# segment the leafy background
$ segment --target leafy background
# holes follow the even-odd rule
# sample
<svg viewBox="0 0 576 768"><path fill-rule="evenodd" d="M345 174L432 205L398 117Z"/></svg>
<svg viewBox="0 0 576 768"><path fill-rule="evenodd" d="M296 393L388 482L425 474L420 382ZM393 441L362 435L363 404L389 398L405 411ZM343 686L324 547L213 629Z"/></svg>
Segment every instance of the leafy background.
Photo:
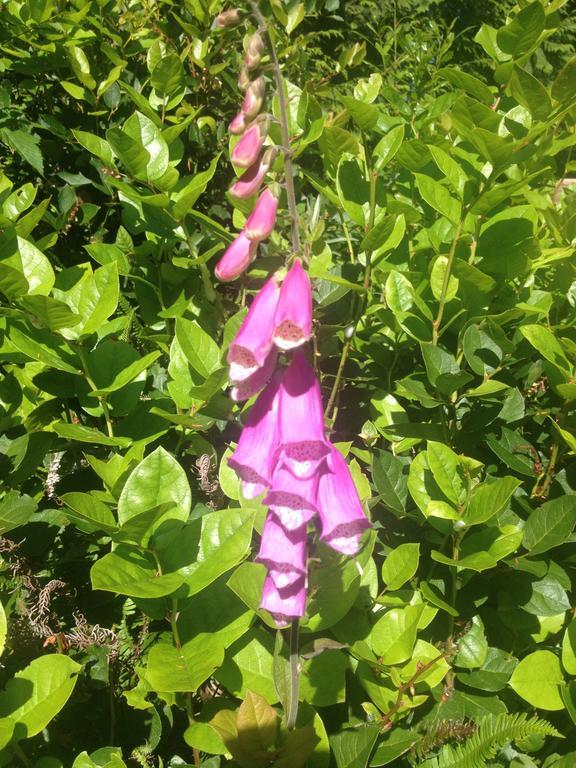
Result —
<svg viewBox="0 0 576 768"><path fill-rule="evenodd" d="M0 763L5 766L250 766L363 768L370 766L570 768L576 760L576 624L574 606L576 495L575 160L576 79L574 1L456 3L449 0L263 2L273 28L288 89L301 232L316 298L315 347L331 435L345 453L376 528L356 563L319 547L313 554L309 606L301 635L301 705L296 731L282 726L287 646L258 604L264 571L249 560L263 522L263 508L244 501L224 457L239 433L242 412L226 395L225 349L244 315L246 300L289 249L287 214L245 280L216 287L211 267L247 214L226 198L230 174L227 126L240 100L236 77L245 29L213 30L218 1L9 0L0 13L0 296L0 506L2 691L0 695Z"/></svg>

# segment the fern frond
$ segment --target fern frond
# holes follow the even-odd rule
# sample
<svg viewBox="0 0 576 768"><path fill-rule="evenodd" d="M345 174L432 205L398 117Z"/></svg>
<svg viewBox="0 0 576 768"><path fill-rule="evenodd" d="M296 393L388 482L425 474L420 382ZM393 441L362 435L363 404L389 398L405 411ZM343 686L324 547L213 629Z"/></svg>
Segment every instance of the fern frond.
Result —
<svg viewBox="0 0 576 768"><path fill-rule="evenodd" d="M561 737L560 733L546 721L534 716L529 719L525 713L503 714L496 717L489 717L482 719L477 730L464 745L459 745L455 748L448 745L443 747L438 757L421 763L421 768L485 768L486 761L494 757L498 748L511 741L525 738L532 735Z"/></svg>

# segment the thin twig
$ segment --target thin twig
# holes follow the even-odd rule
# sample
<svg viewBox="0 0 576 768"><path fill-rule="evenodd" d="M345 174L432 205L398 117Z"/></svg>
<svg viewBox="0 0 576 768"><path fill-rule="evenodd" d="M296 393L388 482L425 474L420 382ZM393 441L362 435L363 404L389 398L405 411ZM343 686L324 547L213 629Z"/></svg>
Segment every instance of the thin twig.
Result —
<svg viewBox="0 0 576 768"><path fill-rule="evenodd" d="M400 685L395 703L388 712L383 715L380 722L380 726L382 730L387 730L393 717L403 705L403 697L406 691L411 689L422 675L439 661L443 659L449 654L445 651L425 664L418 668L412 677L407 682Z"/></svg>

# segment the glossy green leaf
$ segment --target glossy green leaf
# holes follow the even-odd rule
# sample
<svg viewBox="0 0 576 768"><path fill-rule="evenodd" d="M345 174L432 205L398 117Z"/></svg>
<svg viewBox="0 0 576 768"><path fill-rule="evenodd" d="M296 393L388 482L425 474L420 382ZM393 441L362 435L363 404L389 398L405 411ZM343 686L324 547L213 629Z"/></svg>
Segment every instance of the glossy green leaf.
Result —
<svg viewBox="0 0 576 768"><path fill-rule="evenodd" d="M558 657L549 650L537 650L524 657L516 667L508 683L519 696L537 708L549 711L562 710L564 706L560 693L560 687L564 682Z"/></svg>
<svg viewBox="0 0 576 768"><path fill-rule="evenodd" d="M418 543L406 543L400 545L394 549L387 555L382 568L382 578L390 590L397 590L413 577L417 570L420 556L420 548Z"/></svg>
<svg viewBox="0 0 576 768"><path fill-rule="evenodd" d="M0 716L8 718L14 722L14 739L19 740L32 737L41 732L66 703L74 689L81 666L66 655L52 654L36 658L23 670L17 673L8 683L5 689L0 695Z"/></svg>
<svg viewBox="0 0 576 768"><path fill-rule="evenodd" d="M570 535L576 524L576 496L565 496L546 502L531 512L524 528L522 544L533 555L539 554L564 543Z"/></svg>

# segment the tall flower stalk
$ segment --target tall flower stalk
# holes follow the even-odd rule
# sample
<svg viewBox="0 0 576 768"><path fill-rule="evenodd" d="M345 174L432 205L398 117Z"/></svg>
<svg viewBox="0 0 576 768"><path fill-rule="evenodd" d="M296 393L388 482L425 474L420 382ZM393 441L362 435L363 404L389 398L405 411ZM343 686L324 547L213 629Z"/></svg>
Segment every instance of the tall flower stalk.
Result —
<svg viewBox="0 0 576 768"><path fill-rule="evenodd" d="M291 688L286 715L287 728L294 728L297 713L299 681L298 631L300 618L305 616L308 578L307 557L309 540L316 531L320 540L340 554L355 556L361 548L361 535L371 524L367 519L346 461L326 436L320 384L305 352L312 335L313 302L311 281L300 258L301 249L289 135L288 113L281 70L270 32L257 3L250 3L259 28L249 39L239 82L246 93L240 110L230 125L230 133L240 136L231 153L231 161L245 172L230 188L231 196L245 200L257 194L274 160L275 147L265 147L268 118L261 113L267 88L262 75L257 76L266 44L272 64L278 100L287 205L291 221L291 251L286 261L289 267L270 276L255 298L227 354L233 399L237 401L259 394L247 417L242 434L229 463L242 482L242 492L247 499L262 495L268 510L257 558L267 569L260 606L270 612L278 628L290 627ZM220 280L234 280L248 268L261 242L271 235L275 226L278 198L268 186L261 193L241 233L223 255L215 270Z"/></svg>

